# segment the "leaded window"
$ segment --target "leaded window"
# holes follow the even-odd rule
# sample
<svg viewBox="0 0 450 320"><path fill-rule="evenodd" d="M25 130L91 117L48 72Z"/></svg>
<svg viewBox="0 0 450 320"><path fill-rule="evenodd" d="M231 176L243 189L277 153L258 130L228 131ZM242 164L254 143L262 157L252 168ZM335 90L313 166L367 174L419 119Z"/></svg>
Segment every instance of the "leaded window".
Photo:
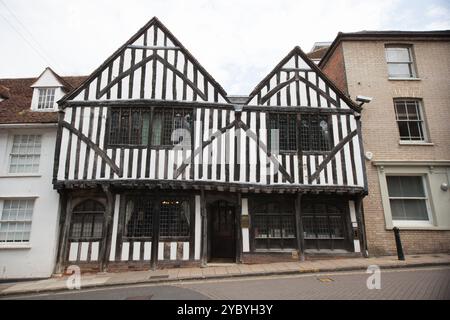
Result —
<svg viewBox="0 0 450 320"><path fill-rule="evenodd" d="M302 114L300 122L300 143L302 151L329 151L331 146L331 127L329 123L329 119L327 115L309 114Z"/></svg>
<svg viewBox="0 0 450 320"><path fill-rule="evenodd" d="M39 169L40 158L41 148L41 135L16 135L13 137L12 150L11 148L10 158L9 173L37 173Z"/></svg>
<svg viewBox="0 0 450 320"><path fill-rule="evenodd" d="M104 213L105 209L103 205L97 201L93 200L85 200L74 208L72 212L70 234L69 239L72 241L90 241L99 240L102 238L103 228Z"/></svg>
<svg viewBox="0 0 450 320"><path fill-rule="evenodd" d="M37 109L40 110L50 109L54 109L55 92L55 88L39 88L38 91L38 105Z"/></svg>
<svg viewBox="0 0 450 320"><path fill-rule="evenodd" d="M297 152L297 129L296 114L280 113L269 113L269 134L270 148L271 152ZM273 130L278 130L278 139L276 139L276 134Z"/></svg>
<svg viewBox="0 0 450 320"><path fill-rule="evenodd" d="M8 243L15 242L13 243L30 242L30 236L34 203L34 199L9 199L3 201L3 206L0 218L0 243Z"/></svg>
<svg viewBox="0 0 450 320"><path fill-rule="evenodd" d="M386 176L392 217L393 220L398 220L403 221L407 220L412 221L428 221L429 219L427 204L428 199L425 187L423 176Z"/></svg>
<svg viewBox="0 0 450 320"><path fill-rule="evenodd" d="M302 215L303 233L305 244L307 249L345 249L347 244L346 241L346 223L344 205L345 204L332 201L306 200L302 202L302 207L301 211Z"/></svg>
<svg viewBox="0 0 450 320"><path fill-rule="evenodd" d="M426 141L425 127L423 118L422 113L422 109L421 105L420 100L412 99L400 100L394 100L394 104L397 124L399 129L400 140L407 141Z"/></svg>
<svg viewBox="0 0 450 320"><path fill-rule="evenodd" d="M166 199L161 201L160 208L160 239L184 239L188 240L190 233L190 208L189 201L185 200L173 199Z"/></svg>
<svg viewBox="0 0 450 320"><path fill-rule="evenodd" d="M388 45L385 50L386 52L386 61L387 61L389 77L394 78L415 78L415 69L412 52L412 47L405 45Z"/></svg>
<svg viewBox="0 0 450 320"><path fill-rule="evenodd" d="M127 199L126 210L126 221L125 236L128 238L151 238L153 234L153 219L155 203L152 199L146 197L136 196Z"/></svg>
<svg viewBox="0 0 450 320"><path fill-rule="evenodd" d="M152 146L171 146L181 144L186 146L190 146L191 140L192 116L192 111L188 109L162 108L155 110L152 126Z"/></svg>
<svg viewBox="0 0 450 320"><path fill-rule="evenodd" d="M109 123L108 146L147 146L150 138L151 146L172 146L180 144L184 146L190 146L191 140L192 118L192 109L187 109L173 108L167 107L155 109L152 117L150 108L139 108L115 107L110 110Z"/></svg>
<svg viewBox="0 0 450 320"><path fill-rule="evenodd" d="M260 199L259 201L255 201L254 205L251 209L251 214L253 233L255 241L255 249L293 249L296 245L296 234L294 210L293 201L288 200L284 201L273 201Z"/></svg>

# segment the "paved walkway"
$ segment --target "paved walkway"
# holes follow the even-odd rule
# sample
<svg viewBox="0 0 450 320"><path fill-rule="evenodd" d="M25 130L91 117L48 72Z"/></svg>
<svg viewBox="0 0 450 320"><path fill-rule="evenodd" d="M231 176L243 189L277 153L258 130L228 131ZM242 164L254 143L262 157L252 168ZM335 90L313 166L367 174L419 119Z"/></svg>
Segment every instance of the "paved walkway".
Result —
<svg viewBox="0 0 450 320"><path fill-rule="evenodd" d="M81 280L81 289L109 286L151 283L175 282L185 280L216 279L234 277L240 277L295 274L306 273L360 270L364 270L371 265L376 265L382 268L408 268L424 266L450 265L450 254L434 254L432 255L414 255L406 256L406 261L399 261L396 256L391 256L368 258L348 258L324 260L310 260L303 262L291 262L264 264L229 264L213 265L206 268L181 268L150 271L140 271L117 273L109 273L82 275ZM0 296L19 294L60 291L68 290L67 283L68 277L60 277L41 280L0 284Z"/></svg>

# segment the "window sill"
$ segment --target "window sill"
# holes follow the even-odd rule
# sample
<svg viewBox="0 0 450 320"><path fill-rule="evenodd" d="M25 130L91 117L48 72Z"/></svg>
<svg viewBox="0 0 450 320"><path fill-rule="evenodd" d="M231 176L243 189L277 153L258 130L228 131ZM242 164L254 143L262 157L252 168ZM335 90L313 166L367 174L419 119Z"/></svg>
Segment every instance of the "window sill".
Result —
<svg viewBox="0 0 450 320"><path fill-rule="evenodd" d="M394 228L392 227L397 227L401 230L445 230L445 228L440 228L432 224L431 222L427 221L414 221L410 220L412 221L393 221L391 226L386 226L387 231L388 230L392 230Z"/></svg>
<svg viewBox="0 0 450 320"><path fill-rule="evenodd" d="M30 249L32 248L31 244L0 244L0 250L7 250L24 249Z"/></svg>
<svg viewBox="0 0 450 320"><path fill-rule="evenodd" d="M0 175L0 178L39 178L43 176L40 174L3 174L5 175Z"/></svg>
<svg viewBox="0 0 450 320"><path fill-rule="evenodd" d="M388 80L393 81L421 81L421 78L403 78L389 77Z"/></svg>
<svg viewBox="0 0 450 320"><path fill-rule="evenodd" d="M434 146L434 143L429 142L425 142L405 141L399 141L399 145L403 145L416 146Z"/></svg>

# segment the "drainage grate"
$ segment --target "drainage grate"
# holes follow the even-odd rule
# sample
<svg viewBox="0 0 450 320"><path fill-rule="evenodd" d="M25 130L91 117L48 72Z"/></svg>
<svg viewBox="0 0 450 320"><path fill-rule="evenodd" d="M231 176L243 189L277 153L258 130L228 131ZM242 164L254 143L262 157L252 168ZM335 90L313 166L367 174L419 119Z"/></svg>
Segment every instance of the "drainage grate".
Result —
<svg viewBox="0 0 450 320"><path fill-rule="evenodd" d="M321 277L316 279L319 280L321 282L327 283L329 282L333 282L334 280L332 278L326 277Z"/></svg>
<svg viewBox="0 0 450 320"><path fill-rule="evenodd" d="M165 274L161 275L153 275L148 278L150 279L165 279L169 278L169 275L168 274Z"/></svg>

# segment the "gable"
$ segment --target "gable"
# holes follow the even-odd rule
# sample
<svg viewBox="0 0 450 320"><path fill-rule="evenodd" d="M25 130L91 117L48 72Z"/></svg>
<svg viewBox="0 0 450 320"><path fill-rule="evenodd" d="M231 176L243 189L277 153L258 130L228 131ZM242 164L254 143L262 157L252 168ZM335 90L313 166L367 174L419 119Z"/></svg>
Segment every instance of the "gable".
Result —
<svg viewBox="0 0 450 320"><path fill-rule="evenodd" d="M309 60L299 47L295 47L275 68L270 74L260 82L250 95L246 105L290 107L336 108L348 109L351 108L358 112L359 108L335 86L321 71L314 63Z"/></svg>
<svg viewBox="0 0 450 320"><path fill-rule="evenodd" d="M33 84L30 86L34 88L45 87L64 87L65 85L59 80L57 76L50 68L46 68Z"/></svg>
<svg viewBox="0 0 450 320"><path fill-rule="evenodd" d="M134 100L141 99L208 102L228 103L225 91L158 19L154 17L128 41L109 58L78 88L61 100L61 104L68 100L80 101L111 100Z"/></svg>

